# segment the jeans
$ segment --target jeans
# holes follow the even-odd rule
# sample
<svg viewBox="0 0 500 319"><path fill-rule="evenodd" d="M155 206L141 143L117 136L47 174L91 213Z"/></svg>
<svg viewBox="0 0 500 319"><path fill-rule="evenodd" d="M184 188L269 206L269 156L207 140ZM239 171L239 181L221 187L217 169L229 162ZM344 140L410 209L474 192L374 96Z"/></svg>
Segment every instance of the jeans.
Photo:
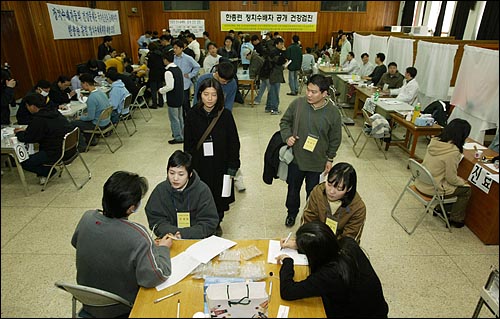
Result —
<svg viewBox="0 0 500 319"><path fill-rule="evenodd" d="M43 176L47 177L50 170L50 166L42 166L45 164L50 164L50 161L46 152L44 151L40 151L32 155L29 155L29 158L21 163L22 168L27 171L35 173L39 176Z"/></svg>
<svg viewBox="0 0 500 319"><path fill-rule="evenodd" d="M286 201L285 205L286 205L288 211L288 215L296 217L299 211L300 205L300 192L304 178L306 182L306 199L308 198L310 193L315 186L319 183L320 177L321 172L300 171L298 165L293 162L288 165L288 172L287 179L288 189Z"/></svg>
<svg viewBox="0 0 500 319"><path fill-rule="evenodd" d="M170 122L171 128L172 133L175 140L179 141L183 141L183 131L184 127L183 112L182 107L168 107L168 114Z"/></svg>
<svg viewBox="0 0 500 319"><path fill-rule="evenodd" d="M269 86L269 79L260 79L260 85L257 96L255 97L254 102L256 103L260 103L262 99L262 98L267 86Z"/></svg>
<svg viewBox="0 0 500 319"><path fill-rule="evenodd" d="M294 94L297 94L298 92L298 81L297 77L298 75L298 71L293 71L289 70L289 78L288 76L289 82L290 92Z"/></svg>
<svg viewBox="0 0 500 319"><path fill-rule="evenodd" d="M270 83L269 86L269 90L267 98L266 106L266 110L274 111L278 111L279 103L279 95L280 87L281 83Z"/></svg>

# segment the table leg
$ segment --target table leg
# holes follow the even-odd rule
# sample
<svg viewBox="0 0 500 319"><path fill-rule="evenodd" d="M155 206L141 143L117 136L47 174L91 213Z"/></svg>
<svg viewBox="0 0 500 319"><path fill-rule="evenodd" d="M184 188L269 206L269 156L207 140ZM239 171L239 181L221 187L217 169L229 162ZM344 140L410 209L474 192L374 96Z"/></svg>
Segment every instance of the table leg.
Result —
<svg viewBox="0 0 500 319"><path fill-rule="evenodd" d="M252 81L251 84L251 101L250 103L253 108L254 106L254 95L255 85L255 81Z"/></svg>
<svg viewBox="0 0 500 319"><path fill-rule="evenodd" d="M415 133L412 137L412 143L409 155L410 155L410 158L414 158L415 156L416 145L417 145L419 134Z"/></svg>
<svg viewBox="0 0 500 319"><path fill-rule="evenodd" d="M360 98L358 97L358 93L356 93L355 101L353 111L353 119L357 117L359 108L359 104Z"/></svg>

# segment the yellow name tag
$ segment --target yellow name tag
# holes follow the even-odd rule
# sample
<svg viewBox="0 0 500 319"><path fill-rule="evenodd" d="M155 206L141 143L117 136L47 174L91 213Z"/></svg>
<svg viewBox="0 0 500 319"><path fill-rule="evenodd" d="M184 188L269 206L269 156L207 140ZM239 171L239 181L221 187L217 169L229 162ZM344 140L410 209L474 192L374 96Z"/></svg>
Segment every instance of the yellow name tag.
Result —
<svg viewBox="0 0 500 319"><path fill-rule="evenodd" d="M313 152L318 141L318 138L314 137L310 135L309 135L306 140L304 144L303 149L307 150L308 151Z"/></svg>
<svg viewBox="0 0 500 319"><path fill-rule="evenodd" d="M188 212L178 212L177 215L177 226L180 228L186 228L191 227L190 224L190 213Z"/></svg>
<svg viewBox="0 0 500 319"><path fill-rule="evenodd" d="M334 220L328 217L326 219L326 225L327 225L331 228L335 235L337 234L337 225L338 225L337 221Z"/></svg>

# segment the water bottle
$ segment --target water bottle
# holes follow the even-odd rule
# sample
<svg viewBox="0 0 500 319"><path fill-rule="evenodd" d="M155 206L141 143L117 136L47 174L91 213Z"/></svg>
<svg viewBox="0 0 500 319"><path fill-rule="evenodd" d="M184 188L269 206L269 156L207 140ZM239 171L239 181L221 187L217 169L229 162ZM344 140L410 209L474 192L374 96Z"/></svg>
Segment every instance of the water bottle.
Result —
<svg viewBox="0 0 500 319"><path fill-rule="evenodd" d="M374 94L374 99L373 97L374 102L378 102L379 100L380 93L378 87Z"/></svg>
<svg viewBox="0 0 500 319"><path fill-rule="evenodd" d="M414 109L411 121L413 123L415 123L416 117L417 119L420 115L421 107L420 103L417 103L414 108Z"/></svg>

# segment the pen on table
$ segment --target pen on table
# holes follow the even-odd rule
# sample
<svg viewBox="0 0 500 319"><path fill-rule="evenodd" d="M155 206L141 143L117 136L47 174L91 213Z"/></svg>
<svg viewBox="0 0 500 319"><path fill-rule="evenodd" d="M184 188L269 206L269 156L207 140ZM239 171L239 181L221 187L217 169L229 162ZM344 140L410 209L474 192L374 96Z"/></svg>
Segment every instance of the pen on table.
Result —
<svg viewBox="0 0 500 319"><path fill-rule="evenodd" d="M177 292L172 293L165 296L157 299L153 301L155 302L153 303L157 303L168 298L178 294L182 292L181 291L177 291Z"/></svg>
<svg viewBox="0 0 500 319"><path fill-rule="evenodd" d="M289 233L283 244L286 244L289 240L292 234L292 232L289 232ZM283 248L282 246L280 250L284 249Z"/></svg>
<svg viewBox="0 0 500 319"><path fill-rule="evenodd" d="M177 308L177 318L180 318L180 299L178 299Z"/></svg>

